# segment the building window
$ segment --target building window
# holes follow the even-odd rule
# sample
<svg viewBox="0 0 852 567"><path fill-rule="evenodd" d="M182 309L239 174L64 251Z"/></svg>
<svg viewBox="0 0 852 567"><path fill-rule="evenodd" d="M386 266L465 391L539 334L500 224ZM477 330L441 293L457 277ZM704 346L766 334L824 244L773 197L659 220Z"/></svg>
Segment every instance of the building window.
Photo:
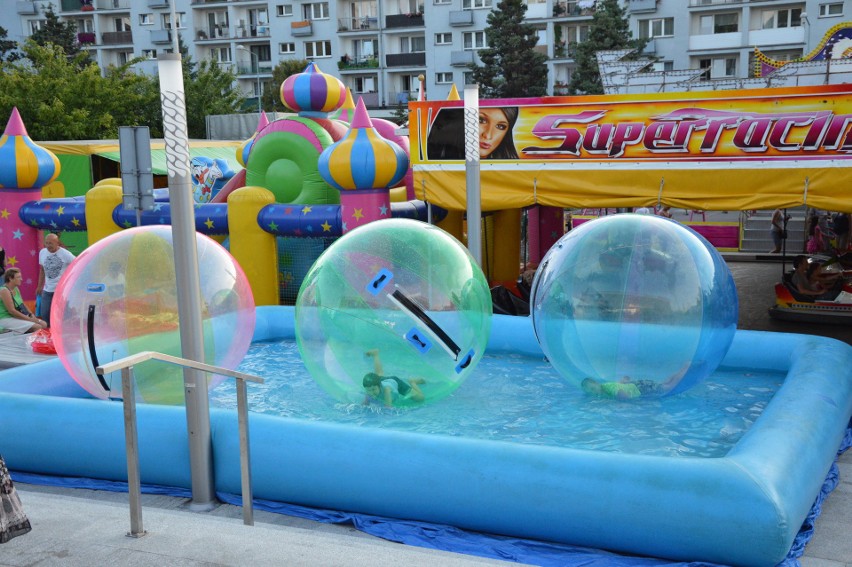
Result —
<svg viewBox="0 0 852 567"><path fill-rule="evenodd" d="M425 52L425 36L414 36L410 37L400 37L400 53L420 53Z"/></svg>
<svg viewBox="0 0 852 567"><path fill-rule="evenodd" d="M673 71L674 67L673 61L658 61L653 63L653 71L658 72Z"/></svg>
<svg viewBox="0 0 852 567"><path fill-rule="evenodd" d="M801 15L802 11L799 7L795 9L769 10L762 11L762 29L770 29L796 27L800 27L802 24Z"/></svg>
<svg viewBox="0 0 852 567"><path fill-rule="evenodd" d="M331 41L317 41L315 42L305 42L305 54L306 58L322 58L331 57Z"/></svg>
<svg viewBox="0 0 852 567"><path fill-rule="evenodd" d="M157 57L157 53L156 49L148 49L142 51L142 56L147 59L156 59Z"/></svg>
<svg viewBox="0 0 852 567"><path fill-rule="evenodd" d="M731 33L739 31L738 26L739 13L722 13L718 14L700 16L700 35Z"/></svg>
<svg viewBox="0 0 852 567"><path fill-rule="evenodd" d="M465 32L463 35L463 42L464 50L478 50L486 47L485 31L478 31L476 32Z"/></svg>
<svg viewBox="0 0 852 567"><path fill-rule="evenodd" d="M141 13L143 14L139 14L139 24L142 25L151 25L153 24L152 15L151 13Z"/></svg>
<svg viewBox="0 0 852 567"><path fill-rule="evenodd" d="M579 26L565 26L563 36L567 43L580 43L587 40L590 32L590 26L586 25Z"/></svg>
<svg viewBox="0 0 852 567"><path fill-rule="evenodd" d="M447 45L452 44L452 33L436 33L435 36L435 45Z"/></svg>
<svg viewBox="0 0 852 567"><path fill-rule="evenodd" d="M218 63L226 63L231 62L230 48L222 47L224 48L211 48L209 51L209 59Z"/></svg>
<svg viewBox="0 0 852 567"><path fill-rule="evenodd" d="M42 29L46 24L46 20L29 20L30 28L30 34L34 33Z"/></svg>
<svg viewBox="0 0 852 567"><path fill-rule="evenodd" d="M433 2L435 5L450 4L452 3L452 0L434 0Z"/></svg>
<svg viewBox="0 0 852 567"><path fill-rule="evenodd" d="M463 10L468 10L486 8L491 8L492 4L492 0L463 0L462 4Z"/></svg>
<svg viewBox="0 0 852 567"><path fill-rule="evenodd" d="M464 84L466 85L475 84L473 73L469 71L465 71L463 76Z"/></svg>
<svg viewBox="0 0 852 567"><path fill-rule="evenodd" d="M843 13L843 4L841 1L840 3L820 4L819 7L819 17L830 17L841 16Z"/></svg>
<svg viewBox="0 0 852 567"><path fill-rule="evenodd" d="M293 13L293 5L276 5L276 13L278 17L291 17Z"/></svg>
<svg viewBox="0 0 852 567"><path fill-rule="evenodd" d="M703 70L702 79L710 79L733 78L737 76L737 61L736 57L722 57L710 59L699 59L699 68Z"/></svg>
<svg viewBox="0 0 852 567"><path fill-rule="evenodd" d="M309 20L329 19L329 5L326 1L321 3L303 4L303 11L304 19Z"/></svg>
<svg viewBox="0 0 852 567"><path fill-rule="evenodd" d="M656 18L658 19L639 20L639 35L640 39L650 39L660 37L669 37L674 35L674 18Z"/></svg>
<svg viewBox="0 0 852 567"><path fill-rule="evenodd" d="M291 42L284 43L279 43L279 54L295 54L296 50L295 43Z"/></svg>
<svg viewBox="0 0 852 567"><path fill-rule="evenodd" d="M440 72L435 74L435 80L436 84L449 84L453 82L453 72Z"/></svg>
<svg viewBox="0 0 852 567"><path fill-rule="evenodd" d="M372 93L377 92L376 83L376 78L373 76L364 76L360 77L355 77L355 93Z"/></svg>
<svg viewBox="0 0 852 567"><path fill-rule="evenodd" d="M162 15L162 25L163 29L171 29L171 14L167 13ZM177 12L176 15L177 29L184 29L185 13L181 12Z"/></svg>

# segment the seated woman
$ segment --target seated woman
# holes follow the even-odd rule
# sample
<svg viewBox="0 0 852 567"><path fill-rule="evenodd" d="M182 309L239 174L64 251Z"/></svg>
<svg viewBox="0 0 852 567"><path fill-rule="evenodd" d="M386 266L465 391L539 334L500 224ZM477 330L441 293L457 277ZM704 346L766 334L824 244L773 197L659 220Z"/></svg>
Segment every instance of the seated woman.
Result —
<svg viewBox="0 0 852 567"><path fill-rule="evenodd" d="M8 268L3 275L4 284L0 288L0 329L5 329L20 334L32 332L46 328L47 323L31 314L24 304L20 292L19 287L23 280L20 268Z"/></svg>
<svg viewBox="0 0 852 567"><path fill-rule="evenodd" d="M814 299L833 299L837 294L839 290L834 289L834 283L840 280L835 279L831 284L820 282L817 277L811 277L818 273L819 267L814 267L812 272L808 256L804 255L798 255L794 261L794 266L795 270L791 278L791 284L795 291L801 295L810 297Z"/></svg>
<svg viewBox="0 0 852 567"><path fill-rule="evenodd" d="M367 394L363 404L368 405L373 400L381 400L386 407L391 407L401 400L409 400L413 402L423 402L426 398L418 386L426 381L421 378L412 378L406 381L394 376L385 376L377 348L366 352L367 356L373 359L374 371L365 375L361 382Z"/></svg>

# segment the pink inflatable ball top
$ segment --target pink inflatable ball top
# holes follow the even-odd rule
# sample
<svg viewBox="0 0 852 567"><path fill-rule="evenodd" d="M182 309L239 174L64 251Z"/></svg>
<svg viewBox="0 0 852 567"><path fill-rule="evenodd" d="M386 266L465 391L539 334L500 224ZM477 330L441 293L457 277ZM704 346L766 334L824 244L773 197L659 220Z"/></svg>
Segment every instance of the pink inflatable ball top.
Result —
<svg viewBox="0 0 852 567"><path fill-rule="evenodd" d="M170 227L157 225L133 228L111 235L83 251L69 267L57 288L52 308L53 336L58 355L71 377L95 398L121 398L120 372L100 377L95 372L95 366L144 351L154 351L181 357L174 251ZM254 301L249 283L240 266L224 248L209 237L196 233L201 289L202 328L205 362L232 369L237 367L244 357L250 344L255 322ZM184 402L184 385L180 367L153 361L134 366L137 401L176 405ZM208 383L211 388L221 382L222 377L212 377Z"/></svg>

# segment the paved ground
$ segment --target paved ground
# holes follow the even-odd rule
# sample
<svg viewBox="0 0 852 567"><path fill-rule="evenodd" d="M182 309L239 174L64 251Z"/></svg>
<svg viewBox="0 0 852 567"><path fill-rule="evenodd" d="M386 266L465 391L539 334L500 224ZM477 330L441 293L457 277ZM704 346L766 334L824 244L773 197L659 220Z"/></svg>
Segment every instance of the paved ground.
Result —
<svg viewBox="0 0 852 567"><path fill-rule="evenodd" d="M243 527L240 507L222 505L205 514L188 511L186 499L143 494L143 520L148 536L138 539L125 537L130 525L127 494L37 486L18 483L17 487L34 528L31 533L0 546L0 567L129 565L140 566L310 565L381 566L385 565L442 566L506 565L498 561L395 544L359 532L350 526L327 525L270 513L255 512L255 527ZM774 302L772 286L781 274L781 266L774 257L767 262L737 261L729 255L729 262L740 296L740 328L825 335L852 344L852 326L804 325L770 320L766 310ZM815 534L802 559L803 567L852 567L852 451L847 451L840 461L840 484L824 504L822 516L817 520Z"/></svg>

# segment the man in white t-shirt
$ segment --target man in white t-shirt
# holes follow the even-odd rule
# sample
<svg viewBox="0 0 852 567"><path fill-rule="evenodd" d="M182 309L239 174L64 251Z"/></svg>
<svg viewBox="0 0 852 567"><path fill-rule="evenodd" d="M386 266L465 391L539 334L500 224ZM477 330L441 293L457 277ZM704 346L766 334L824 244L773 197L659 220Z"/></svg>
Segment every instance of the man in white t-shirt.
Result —
<svg viewBox="0 0 852 567"><path fill-rule="evenodd" d="M53 296L60 278L68 266L76 258L71 252L60 246L59 236L50 232L45 238L45 247L39 253L39 278L36 292L41 298L40 310L38 315L50 325L50 313Z"/></svg>

